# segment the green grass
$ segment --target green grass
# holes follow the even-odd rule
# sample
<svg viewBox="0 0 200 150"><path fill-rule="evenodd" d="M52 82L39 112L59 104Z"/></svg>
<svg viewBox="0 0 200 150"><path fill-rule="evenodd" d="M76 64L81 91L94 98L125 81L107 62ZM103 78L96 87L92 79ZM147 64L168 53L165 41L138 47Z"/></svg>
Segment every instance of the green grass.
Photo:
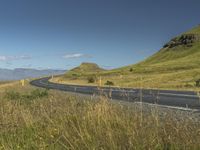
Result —
<svg viewBox="0 0 200 150"><path fill-rule="evenodd" d="M136 64L127 66L120 68L115 69L106 71L104 70L96 72L95 70L91 71L86 70L80 74L76 76L71 76L71 71L64 76L56 80L58 81L66 83L84 84L88 84L87 81L88 76L93 76L97 78L96 83L90 85L98 85L98 80L101 75L103 84L105 84L107 80L112 81L116 86L125 87L137 87L152 88L175 89L195 90L199 90L199 88L195 87L195 81L200 79L200 41L195 41L190 48L186 46L181 45L171 48L163 48L152 56L151 56L143 61ZM183 34L195 34L200 36L200 26L198 26Z"/></svg>
<svg viewBox="0 0 200 150"><path fill-rule="evenodd" d="M94 63L82 63L81 65L67 72L68 73L64 76L69 77L75 77L73 78L80 77L82 75L87 75L87 74L89 75L95 73L97 73L105 70L101 68L96 64Z"/></svg>
<svg viewBox="0 0 200 150"><path fill-rule="evenodd" d="M200 149L200 123L194 119L192 119L193 114L169 110L165 110L154 107L147 107L140 105L127 104L112 102L103 97L90 99L88 96L77 96L67 93L49 90L45 95L37 94L45 91L43 90L34 88L28 85L21 87L17 82L14 86L2 89L0 93L0 123L0 148L5 150L10 149L53 149L123 149ZM27 103L24 99L24 95L34 97ZM18 94L10 97L9 92Z"/></svg>
<svg viewBox="0 0 200 150"><path fill-rule="evenodd" d="M197 26L185 33L199 34L200 34L200 25Z"/></svg>

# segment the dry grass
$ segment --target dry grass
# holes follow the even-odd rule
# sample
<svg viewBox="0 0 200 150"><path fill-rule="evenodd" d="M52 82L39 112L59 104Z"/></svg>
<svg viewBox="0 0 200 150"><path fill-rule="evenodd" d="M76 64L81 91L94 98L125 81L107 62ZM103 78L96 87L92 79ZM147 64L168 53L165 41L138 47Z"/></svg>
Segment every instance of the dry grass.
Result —
<svg viewBox="0 0 200 150"><path fill-rule="evenodd" d="M176 111L163 111L156 108L148 109L134 105L130 105L119 104L111 102L104 97L96 98L92 99L88 97L81 96L77 96L67 93L55 91L48 91L49 95L42 96L38 98L27 99L35 88L28 85L25 88L16 83L16 85L7 89L0 89L5 91L1 92L0 99L0 148L3 149L79 149L160 149L200 149L200 123L191 118L190 115L178 115ZM14 91L20 95L15 98L7 96L11 91Z"/></svg>

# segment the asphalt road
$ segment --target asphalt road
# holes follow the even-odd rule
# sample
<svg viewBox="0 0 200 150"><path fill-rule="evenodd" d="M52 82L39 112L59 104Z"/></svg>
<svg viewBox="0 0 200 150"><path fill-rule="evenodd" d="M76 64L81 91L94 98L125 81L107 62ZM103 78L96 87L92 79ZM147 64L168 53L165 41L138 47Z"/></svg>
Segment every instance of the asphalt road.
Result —
<svg viewBox="0 0 200 150"><path fill-rule="evenodd" d="M96 95L101 94L113 99L131 102L141 102L141 101L146 103L157 104L171 107L184 108L195 109L200 110L200 99L195 92L189 91L182 91L164 90L144 89L137 89L123 88L103 87L99 88L94 86L86 86L72 85L60 84L49 82L49 77L47 78L43 78L32 81L31 84L35 86L50 89L54 89L64 91L74 92L83 94L87 94L91 95L96 94Z"/></svg>

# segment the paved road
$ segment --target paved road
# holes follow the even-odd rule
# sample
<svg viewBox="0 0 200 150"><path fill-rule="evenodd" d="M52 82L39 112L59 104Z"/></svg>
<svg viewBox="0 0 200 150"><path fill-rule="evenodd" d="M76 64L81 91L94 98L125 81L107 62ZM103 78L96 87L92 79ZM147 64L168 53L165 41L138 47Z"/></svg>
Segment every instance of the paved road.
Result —
<svg viewBox="0 0 200 150"><path fill-rule="evenodd" d="M180 91L164 90L142 89L116 88L110 88L108 87L100 88L93 86L86 86L72 85L60 84L49 82L49 77L47 78L43 78L35 80L31 82L32 85L44 88L62 90L62 91L66 91L92 95L93 94L103 94L113 99L126 101L133 102L140 102L140 101L148 103L155 104L163 105L173 107L180 107L185 108L196 109L200 110L200 100L196 93L191 91Z"/></svg>

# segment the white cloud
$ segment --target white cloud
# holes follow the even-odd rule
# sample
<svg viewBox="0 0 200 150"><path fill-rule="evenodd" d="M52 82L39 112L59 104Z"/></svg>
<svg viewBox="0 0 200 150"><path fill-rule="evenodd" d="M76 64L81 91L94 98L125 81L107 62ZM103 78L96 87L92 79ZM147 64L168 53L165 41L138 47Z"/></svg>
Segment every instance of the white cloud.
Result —
<svg viewBox="0 0 200 150"><path fill-rule="evenodd" d="M67 54L62 57L66 59L80 58L90 58L91 56L86 54L76 53L72 54Z"/></svg>
<svg viewBox="0 0 200 150"><path fill-rule="evenodd" d="M6 56L0 55L0 61L7 61L20 60L29 59L32 57L24 55L18 56Z"/></svg>
<svg viewBox="0 0 200 150"><path fill-rule="evenodd" d="M6 59L6 56L0 56L0 61L6 61L7 57Z"/></svg>

